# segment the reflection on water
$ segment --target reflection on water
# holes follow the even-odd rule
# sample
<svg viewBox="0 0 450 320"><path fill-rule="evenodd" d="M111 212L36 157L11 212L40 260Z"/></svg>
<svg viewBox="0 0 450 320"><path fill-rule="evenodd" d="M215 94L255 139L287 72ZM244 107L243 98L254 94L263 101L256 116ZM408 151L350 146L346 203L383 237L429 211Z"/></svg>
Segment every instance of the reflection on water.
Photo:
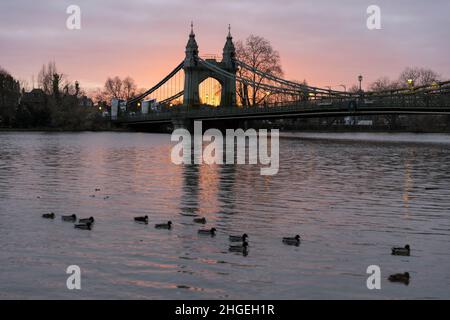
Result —
<svg viewBox="0 0 450 320"><path fill-rule="evenodd" d="M201 165L175 166L170 161L170 135L127 133L82 133L78 134L16 133L0 133L0 298L173 298L177 299L226 298L450 298L450 212L449 174L450 170L450 138L444 135L412 135L343 134L337 135L301 134L280 140L280 172L274 176L260 176L260 167L248 165ZM75 230L70 223L62 222L59 216L73 213L80 217L95 216L96 223L92 231ZM229 251L228 235L245 233L250 236L249 256ZM382 291L369 291L366 287L366 268L374 263L382 269ZM82 269L82 290L75 292L66 289L66 267L75 264ZM203 226L193 223L193 217L207 218L207 228L216 227L219 232L215 238L198 236L197 230ZM391 274L406 271L412 275L409 286L391 284L386 279ZM412 246L412 257L394 257L390 255L390 246L407 244ZM299 247L283 246L280 238L300 233L304 240ZM174 230L155 230L152 224L169 221L174 223ZM150 218L149 226L133 223L133 217L147 214ZM42 220L41 214L53 210L58 216L54 221Z"/></svg>

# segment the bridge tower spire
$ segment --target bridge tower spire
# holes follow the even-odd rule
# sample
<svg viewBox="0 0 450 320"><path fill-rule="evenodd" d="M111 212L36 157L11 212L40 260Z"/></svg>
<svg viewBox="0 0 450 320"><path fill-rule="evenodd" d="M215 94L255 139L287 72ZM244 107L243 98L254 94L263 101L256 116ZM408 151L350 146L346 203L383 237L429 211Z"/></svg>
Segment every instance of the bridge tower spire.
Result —
<svg viewBox="0 0 450 320"><path fill-rule="evenodd" d="M237 69L235 61L236 55L236 51L231 33L231 26L229 23L228 28L228 33L225 45L223 49L222 68L231 73L236 75ZM232 106L236 104L236 78L232 79L227 79L222 85L223 87L221 99L224 105Z"/></svg>
<svg viewBox="0 0 450 320"><path fill-rule="evenodd" d="M195 38L195 35L193 27L193 22L191 22L191 31L189 35L189 39L186 46L185 55L186 53L185 60L185 67L186 65L187 64L193 66L195 63L198 56L199 51L198 50L198 45Z"/></svg>
<svg viewBox="0 0 450 320"><path fill-rule="evenodd" d="M184 104L190 106L199 104L199 83L198 72L196 72L196 68L198 64L198 45L196 41L193 26L193 22L191 22L191 31L189 35L189 39L187 43L185 51L184 70L185 74L184 95Z"/></svg>

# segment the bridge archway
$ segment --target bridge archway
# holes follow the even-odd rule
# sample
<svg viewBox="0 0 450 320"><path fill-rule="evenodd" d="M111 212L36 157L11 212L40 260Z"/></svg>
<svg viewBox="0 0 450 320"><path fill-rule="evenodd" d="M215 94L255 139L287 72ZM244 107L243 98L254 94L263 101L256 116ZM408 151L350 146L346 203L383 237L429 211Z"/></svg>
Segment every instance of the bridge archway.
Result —
<svg viewBox="0 0 450 320"><path fill-rule="evenodd" d="M205 105L213 106L215 107L220 106L222 95L223 82L219 79L211 76L200 81L199 92L200 104Z"/></svg>

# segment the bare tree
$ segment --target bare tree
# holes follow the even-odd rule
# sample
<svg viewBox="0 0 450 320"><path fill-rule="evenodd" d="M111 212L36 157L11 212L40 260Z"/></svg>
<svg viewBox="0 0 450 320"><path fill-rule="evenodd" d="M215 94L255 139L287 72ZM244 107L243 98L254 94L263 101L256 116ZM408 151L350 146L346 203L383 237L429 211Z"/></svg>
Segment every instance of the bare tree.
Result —
<svg viewBox="0 0 450 320"><path fill-rule="evenodd" d="M128 100L137 95L139 91L138 92L137 86L135 82L132 78L128 77L122 80L117 76L113 78L109 77L106 81L104 86L103 91L97 91L96 95L96 99L100 101L105 101L110 100L113 98L119 99Z"/></svg>
<svg viewBox="0 0 450 320"><path fill-rule="evenodd" d="M20 86L22 90L27 91L31 90L30 89L30 85L28 81L29 80L23 79L18 79L19 83Z"/></svg>
<svg viewBox="0 0 450 320"><path fill-rule="evenodd" d="M42 89L47 95L52 95L56 94L55 90L59 91L60 90L59 86L63 84L64 78L65 78L63 74L58 73L57 66L56 68L56 64L53 60L46 65L44 64L38 74L38 87ZM57 82L58 88L55 87L55 78L57 78Z"/></svg>
<svg viewBox="0 0 450 320"><path fill-rule="evenodd" d="M122 97L122 82L120 78L116 76L117 77L112 78L108 78L105 83L104 89L105 95L110 97L111 98L121 99Z"/></svg>
<svg viewBox="0 0 450 320"><path fill-rule="evenodd" d="M382 77L372 82L369 86L370 91L374 91L376 92L388 90L393 90L398 89L401 87L399 82L397 81L392 81L387 77Z"/></svg>
<svg viewBox="0 0 450 320"><path fill-rule="evenodd" d="M387 90L392 90L404 88L410 85L408 82L412 80L415 86L429 85L434 84L432 83L441 79L440 75L430 69L424 68L412 67L414 68L409 67L402 71L398 79L399 80L391 80L387 77L382 77L378 79L369 85L370 90L375 92ZM352 88L348 91L352 92Z"/></svg>
<svg viewBox="0 0 450 320"><path fill-rule="evenodd" d="M123 95L126 100L128 100L135 96L136 95L137 87L134 80L131 78L129 77L127 77L122 81Z"/></svg>
<svg viewBox="0 0 450 320"><path fill-rule="evenodd" d="M279 53L275 50L273 48L269 41L259 36L250 35L245 42L239 41L237 42L236 47L237 59L256 69L268 74L281 77L283 73L281 65ZM251 106L264 101L268 95L261 87L261 83L266 83L267 79L243 68L240 68L238 72L238 76L247 78L251 80L252 84L250 88L243 84L239 83L237 92L243 105Z"/></svg>
<svg viewBox="0 0 450 320"><path fill-rule="evenodd" d="M348 90L348 92L352 93L356 93L360 92L360 90L359 85L354 84L354 85L351 86Z"/></svg>
<svg viewBox="0 0 450 320"><path fill-rule="evenodd" d="M399 79L400 85L404 87L408 85L408 81L411 80L413 81L414 85L419 86L426 85L430 85L434 82L440 80L440 75L431 69L414 67L408 67L400 74Z"/></svg>

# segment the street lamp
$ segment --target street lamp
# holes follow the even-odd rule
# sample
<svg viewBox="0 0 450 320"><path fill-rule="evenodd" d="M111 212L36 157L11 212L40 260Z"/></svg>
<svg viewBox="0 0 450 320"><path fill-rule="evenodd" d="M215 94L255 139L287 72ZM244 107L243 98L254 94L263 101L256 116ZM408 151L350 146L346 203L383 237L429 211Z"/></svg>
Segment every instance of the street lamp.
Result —
<svg viewBox="0 0 450 320"><path fill-rule="evenodd" d="M414 80L412 79L408 79L407 82L410 88L412 89L414 86Z"/></svg>
<svg viewBox="0 0 450 320"><path fill-rule="evenodd" d="M362 84L363 76L361 75L358 76L359 86L359 91L362 91Z"/></svg>

